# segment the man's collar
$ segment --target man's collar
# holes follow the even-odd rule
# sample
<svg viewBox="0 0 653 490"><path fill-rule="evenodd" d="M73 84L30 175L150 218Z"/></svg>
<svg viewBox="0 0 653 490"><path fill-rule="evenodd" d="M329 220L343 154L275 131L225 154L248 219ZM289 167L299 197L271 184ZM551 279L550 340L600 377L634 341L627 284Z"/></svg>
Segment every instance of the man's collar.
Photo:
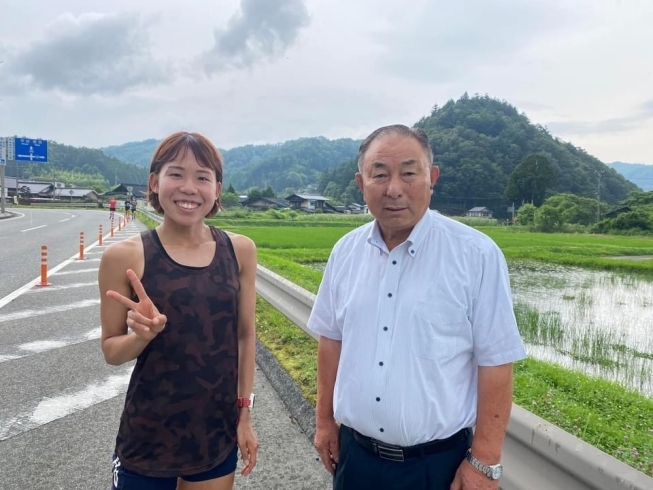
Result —
<svg viewBox="0 0 653 490"><path fill-rule="evenodd" d="M423 216L414 227L404 243L407 244L407 251L410 256L415 258L422 243L427 235L432 212L430 209L427 209ZM381 251L389 252L388 248L383 239L379 226L378 221L375 219L367 237L367 242L371 245L377 247Z"/></svg>

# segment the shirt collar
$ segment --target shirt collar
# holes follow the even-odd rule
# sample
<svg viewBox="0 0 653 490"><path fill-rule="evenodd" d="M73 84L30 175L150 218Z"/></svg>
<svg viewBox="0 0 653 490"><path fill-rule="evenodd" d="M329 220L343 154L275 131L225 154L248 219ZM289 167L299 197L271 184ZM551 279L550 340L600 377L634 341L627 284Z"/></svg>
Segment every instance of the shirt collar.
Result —
<svg viewBox="0 0 653 490"><path fill-rule="evenodd" d="M403 244L407 244L406 248L408 255L414 258L417 256L420 246L423 242L428 232L430 219L432 212L429 208L412 230L409 236ZM384 252L389 253L388 249L381 235L377 220L375 219L367 237L367 243L378 248L380 252Z"/></svg>

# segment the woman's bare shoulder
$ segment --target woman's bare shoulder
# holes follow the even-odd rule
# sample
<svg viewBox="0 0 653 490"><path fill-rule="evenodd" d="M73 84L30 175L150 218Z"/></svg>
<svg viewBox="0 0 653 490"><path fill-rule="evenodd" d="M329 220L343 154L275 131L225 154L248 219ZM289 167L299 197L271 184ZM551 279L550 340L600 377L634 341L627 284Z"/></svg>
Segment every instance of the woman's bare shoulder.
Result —
<svg viewBox="0 0 653 490"><path fill-rule="evenodd" d="M236 250L240 249L245 252L248 251L253 251L257 248L253 240L246 236L230 232L225 230L225 231L231 240L233 245Z"/></svg>
<svg viewBox="0 0 653 490"><path fill-rule="evenodd" d="M140 235L135 235L123 240L110 244L105 250L102 255L102 262L109 263L116 266L123 266L127 268L135 268L143 259L143 243Z"/></svg>

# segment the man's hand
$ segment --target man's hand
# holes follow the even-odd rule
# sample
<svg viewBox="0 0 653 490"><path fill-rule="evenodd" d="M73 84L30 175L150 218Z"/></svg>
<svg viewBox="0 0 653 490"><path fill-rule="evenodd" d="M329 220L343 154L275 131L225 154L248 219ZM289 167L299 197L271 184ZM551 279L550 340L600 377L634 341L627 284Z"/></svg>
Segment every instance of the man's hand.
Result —
<svg viewBox="0 0 653 490"><path fill-rule="evenodd" d="M459 467L456 473L454 480L450 486L450 490L499 490L499 480L491 480L486 476L474 468L468 461L464 460Z"/></svg>
<svg viewBox="0 0 653 490"><path fill-rule="evenodd" d="M144 340L149 341L164 329L167 319L165 315L161 314L146 293L142 284L133 270L129 269L125 272L139 300L137 303L117 292L112 290L107 290L106 296L120 303L128 309L126 324L134 333Z"/></svg>
<svg viewBox="0 0 653 490"><path fill-rule="evenodd" d="M318 452L321 460L328 472L335 475L335 465L338 461L339 457L339 428L334 419L326 421L317 420L316 432L314 441L314 445Z"/></svg>

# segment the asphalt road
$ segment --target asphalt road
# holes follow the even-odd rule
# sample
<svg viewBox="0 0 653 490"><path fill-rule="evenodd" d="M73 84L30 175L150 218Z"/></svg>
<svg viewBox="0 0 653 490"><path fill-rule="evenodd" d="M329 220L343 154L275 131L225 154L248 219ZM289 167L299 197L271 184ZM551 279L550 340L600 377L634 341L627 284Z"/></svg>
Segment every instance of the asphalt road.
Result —
<svg viewBox="0 0 653 490"><path fill-rule="evenodd" d="M112 367L104 363L99 346L99 302L96 280L100 257L106 244L140 232L145 227L137 222L132 222L112 239L108 235L109 220L107 211L67 210L22 210L17 218L0 220L0 486L3 490L108 489L110 485L110 460L131 366ZM261 446L257 468L248 478L236 478L236 489L330 489L330 478L317 460L317 455L307 437L293 421L282 400L261 371L257 368L255 384L257 403L252 415ZM49 287L37 287L41 245L49 245ZM78 260L80 230L86 233L85 260ZM104 247L96 246L99 224L104 225Z"/></svg>

